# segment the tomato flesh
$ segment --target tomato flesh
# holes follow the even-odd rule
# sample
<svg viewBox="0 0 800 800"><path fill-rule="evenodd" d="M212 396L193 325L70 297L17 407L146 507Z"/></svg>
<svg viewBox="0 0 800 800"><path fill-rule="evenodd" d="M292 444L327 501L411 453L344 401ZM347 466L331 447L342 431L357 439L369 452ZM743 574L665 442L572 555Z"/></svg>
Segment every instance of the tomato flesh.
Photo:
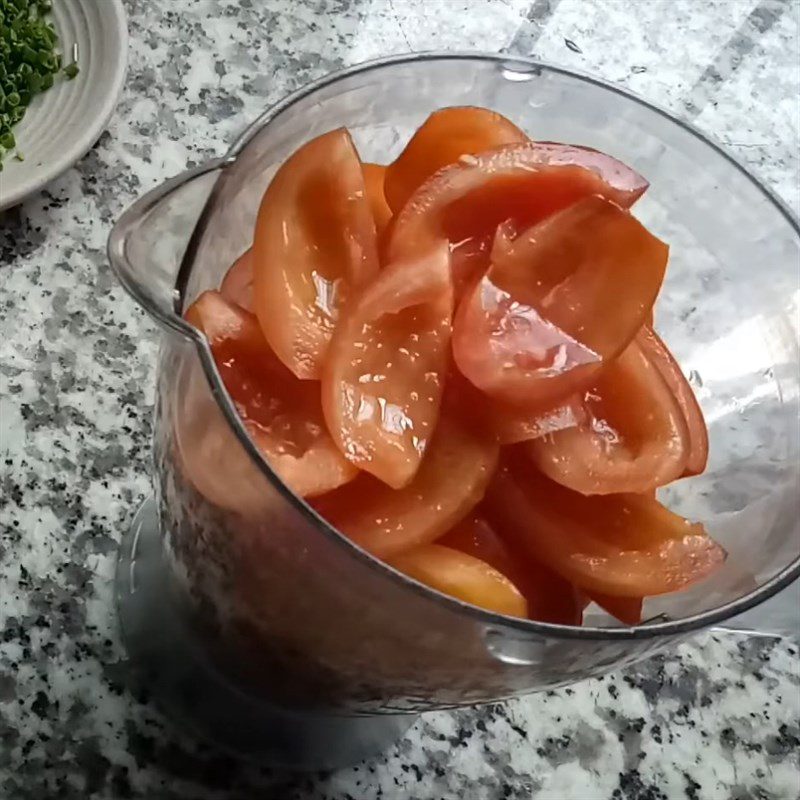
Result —
<svg viewBox="0 0 800 800"><path fill-rule="evenodd" d="M691 523L666 509L651 497L636 495L585 496L561 486L533 470L515 463L499 470L487 493L486 506L493 524L519 546L581 589L613 596L637 598L680 590L708 575L724 561L725 554L722 548L708 537L701 525Z"/></svg>
<svg viewBox="0 0 800 800"><path fill-rule="evenodd" d="M691 387L683 372L668 348L651 327L645 326L637 337L638 343L650 361L658 370L674 396L682 412L689 438L688 451L682 476L698 475L705 470L708 458L708 432L701 408Z"/></svg>
<svg viewBox="0 0 800 800"><path fill-rule="evenodd" d="M452 419L441 417L435 435L414 479L402 489L394 490L369 475L363 474L350 484L315 501L314 506L321 515L353 541L376 556L386 558L435 541L468 513L482 498L495 469L498 456L497 445L474 434Z"/></svg>
<svg viewBox="0 0 800 800"><path fill-rule="evenodd" d="M384 189L387 166L371 163L363 163L363 172L367 196L374 219L377 234L380 239L388 227L393 215L392 211L386 200Z"/></svg>
<svg viewBox="0 0 800 800"><path fill-rule="evenodd" d="M451 364L447 378L443 402L444 407L475 428L504 445L522 442L578 425L585 418L586 414L581 398L576 396L568 398L560 405L544 411L526 409L489 398L462 375L455 365Z"/></svg>
<svg viewBox="0 0 800 800"><path fill-rule="evenodd" d="M574 429L586 419L586 412L582 403L578 397L570 397L554 408L543 411L527 410L497 401L490 401L487 411L490 426L497 436L501 444L512 444L537 439L566 430Z"/></svg>
<svg viewBox="0 0 800 800"><path fill-rule="evenodd" d="M688 432L680 407L656 366L649 359L636 338L620 356L601 373L597 382L583 394L583 418L578 424L532 440L526 444L527 453L539 469L552 480L583 494L646 493L672 482L684 472L689 446Z"/></svg>
<svg viewBox="0 0 800 800"><path fill-rule="evenodd" d="M217 292L210 291L202 294L186 313L186 319L206 335L222 379L251 438L274 470L291 489L301 496L313 496L330 491L355 477L357 470L342 457L325 428L317 385L297 380L272 353L254 316L229 302ZM207 463L197 468L216 470L221 464Z"/></svg>
<svg viewBox="0 0 800 800"><path fill-rule="evenodd" d="M666 267L668 248L625 211L600 197L591 197L563 210L518 237L510 253L494 262L489 272L468 291L460 304L454 325L453 350L458 369L473 383L493 398L523 407L547 408L587 385L603 366L617 356L638 332L657 295Z"/></svg>
<svg viewBox="0 0 800 800"><path fill-rule="evenodd" d="M252 313L253 309L253 254L251 248L241 255L228 270L220 286L219 293L228 301Z"/></svg>
<svg viewBox="0 0 800 800"><path fill-rule="evenodd" d="M576 590L564 579L524 553L515 550L496 533L486 518L479 513L469 515L440 539L438 543L480 559L507 577L526 599L529 617L535 620L558 624L581 625L582 609Z"/></svg>
<svg viewBox="0 0 800 800"><path fill-rule="evenodd" d="M262 513L269 502L268 494L264 490L264 478L224 418L209 390L205 375L197 368L185 375L181 389L172 399L172 416L175 441L174 454L182 476L211 504L253 518Z"/></svg>
<svg viewBox="0 0 800 800"><path fill-rule="evenodd" d="M453 253L454 279L458 288L466 285L475 274L486 267L492 240L499 225L506 222L516 231L521 231L584 198L599 195L627 209L646 190L648 183L638 174L614 158L591 149L552 143L525 142L506 146L465 158L435 174L418 188L395 218L387 250L393 260L413 253L426 252L435 241L444 238L449 242Z"/></svg>
<svg viewBox="0 0 800 800"><path fill-rule="evenodd" d="M344 456L354 464L396 489L409 483L417 471L437 422L448 358L453 300L448 249L441 243L426 256L389 265L345 310L336 328L322 375L322 402L329 430Z"/></svg>
<svg viewBox="0 0 800 800"><path fill-rule="evenodd" d="M281 369L281 364L267 343L255 316L222 295L220 291L211 290L202 293L186 310L184 317L191 325L202 332L208 341L226 386L230 392L229 381L231 386L237 386L248 378L248 372L258 376Z"/></svg>
<svg viewBox="0 0 800 800"><path fill-rule="evenodd" d="M279 168L263 196L256 224L253 248L253 305L264 333L275 354L296 376L303 379L317 379L341 308L353 291L366 284L377 274L378 264L375 223L367 194L362 166L349 134L343 129L337 129L306 143Z"/></svg>
<svg viewBox="0 0 800 800"><path fill-rule="evenodd" d="M509 616L527 617L527 604L525 598L506 576L482 560L454 549L435 544L429 544L388 559L388 563L399 571L432 588L466 602L493 612Z"/></svg>
<svg viewBox="0 0 800 800"><path fill-rule="evenodd" d="M473 155L507 144L527 142L528 136L502 115L482 107L446 107L433 112L412 136L402 153L387 169L386 182L386 198L394 214L400 211L419 186L440 169L455 163L464 155Z"/></svg>
<svg viewBox="0 0 800 800"><path fill-rule="evenodd" d="M643 601L642 598L615 597L597 592L586 592L587 600L593 601L607 612L618 620L629 625L636 625L641 622Z"/></svg>

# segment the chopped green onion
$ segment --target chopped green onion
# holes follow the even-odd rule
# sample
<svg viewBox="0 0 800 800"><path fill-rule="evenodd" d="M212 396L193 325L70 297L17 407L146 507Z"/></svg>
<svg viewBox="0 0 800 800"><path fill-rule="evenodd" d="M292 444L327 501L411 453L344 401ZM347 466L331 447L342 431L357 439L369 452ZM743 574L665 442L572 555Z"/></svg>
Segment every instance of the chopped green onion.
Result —
<svg viewBox="0 0 800 800"><path fill-rule="evenodd" d="M63 73L65 79L74 79L79 73L77 47L72 45L72 62L62 68L62 54L56 50L58 39L55 29L46 17L52 6L51 0L0 0L0 169L4 157L14 148L12 128L24 117L28 105L36 95L52 87L56 78ZM21 154L17 151L16 157L22 161Z"/></svg>

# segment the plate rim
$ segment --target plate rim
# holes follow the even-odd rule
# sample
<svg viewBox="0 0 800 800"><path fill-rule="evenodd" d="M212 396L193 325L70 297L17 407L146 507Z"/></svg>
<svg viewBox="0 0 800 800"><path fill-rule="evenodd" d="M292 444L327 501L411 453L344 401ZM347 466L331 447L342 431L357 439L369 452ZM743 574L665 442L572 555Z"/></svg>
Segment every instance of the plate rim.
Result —
<svg viewBox="0 0 800 800"><path fill-rule="evenodd" d="M126 12L121 0L104 0L105 5L110 8L111 19L116 28L120 44L118 55L113 65L112 79L108 83L108 90L101 96L102 100L98 113L93 116L93 121L56 160L46 167L32 172L30 179L9 191L8 196L0 190L0 213L17 205L65 172L84 156L98 140L114 112L124 87L128 64L129 37ZM80 4L88 0L75 0Z"/></svg>

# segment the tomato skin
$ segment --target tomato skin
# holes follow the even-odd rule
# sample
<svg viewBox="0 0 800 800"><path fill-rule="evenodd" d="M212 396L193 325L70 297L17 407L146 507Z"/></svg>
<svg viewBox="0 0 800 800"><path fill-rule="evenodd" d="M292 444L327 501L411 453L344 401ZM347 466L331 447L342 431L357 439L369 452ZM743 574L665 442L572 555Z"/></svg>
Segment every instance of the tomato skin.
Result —
<svg viewBox="0 0 800 800"><path fill-rule="evenodd" d="M643 598L639 597L632 598L624 597L616 597L596 592L587 592L587 599L595 602L613 617L626 624L631 625L636 625L641 622L642 612Z"/></svg>
<svg viewBox="0 0 800 800"><path fill-rule="evenodd" d="M277 474L297 494L308 497L325 493L351 480L358 471L342 457L325 429L317 386L295 378L271 351L254 316L229 302L217 292L209 291L202 294L185 313L186 320L206 335L224 384L251 438ZM197 456L186 459L197 479L193 481L197 487L215 482L224 484L229 476L216 472L237 459L227 456L222 450L229 446L239 448L238 444L212 430L205 431L200 427L193 432L195 436L216 443L212 446L186 444ZM199 472L212 474L211 478L197 477Z"/></svg>
<svg viewBox="0 0 800 800"><path fill-rule="evenodd" d="M278 357L300 379L317 379L340 310L350 294L370 281L378 272L377 237L360 161L350 136L345 129L337 129L313 139L301 147L279 168L263 196L256 224L253 248L253 298L254 308L267 340Z"/></svg>
<svg viewBox="0 0 800 800"><path fill-rule="evenodd" d="M575 588L562 578L525 553L515 549L501 538L484 516L479 511L468 516L440 539L437 543L479 558L507 577L527 600L529 619L558 624L580 625L582 620L582 606Z"/></svg>
<svg viewBox="0 0 800 800"><path fill-rule="evenodd" d="M499 470L487 493L485 505L491 521L520 547L583 590L619 597L637 598L677 591L709 575L725 560L725 551L708 536L700 524L692 524L669 511L652 498L639 495L615 495L588 497L566 489L517 461Z"/></svg>
<svg viewBox="0 0 800 800"><path fill-rule="evenodd" d="M583 494L646 493L671 482L683 474L689 449L689 435L680 407L659 371L642 350L638 336L619 357L605 368L594 385L585 392L583 402L584 416L579 424L526 442L526 452L538 469L554 481Z"/></svg>
<svg viewBox="0 0 800 800"><path fill-rule="evenodd" d="M683 372L669 349L650 326L645 326L637 337L639 345L650 360L659 371L662 377L672 392L682 412L687 428L689 441L688 452L682 477L701 474L706 468L708 457L708 432L701 408L691 387Z"/></svg>
<svg viewBox="0 0 800 800"><path fill-rule="evenodd" d="M443 241L426 256L388 265L372 283L346 307L337 325L323 370L321 386L323 407L328 427L343 455L354 464L398 490L413 480L437 423L449 352L453 299L448 249Z"/></svg>
<svg viewBox="0 0 800 800"><path fill-rule="evenodd" d="M414 480L402 489L395 490L367 474L363 474L350 484L315 500L313 507L335 527L361 547L380 558L388 558L422 545L434 542L475 507L482 498L496 468L498 455L498 445L475 434L456 420L443 416Z"/></svg>
<svg viewBox="0 0 800 800"><path fill-rule="evenodd" d="M502 145L525 142L529 137L501 114L484 108L464 106L444 108L433 112L413 135L400 155L387 169L385 190L388 203L394 213L398 213L417 189L437 171L456 162L464 155L474 155Z"/></svg>
<svg viewBox="0 0 800 800"><path fill-rule="evenodd" d="M506 576L487 563L471 555L436 544L429 544L388 559L387 563L412 578L430 587L468 603L502 615L521 617L527 617L527 606L525 598Z"/></svg>
<svg viewBox="0 0 800 800"><path fill-rule="evenodd" d="M252 247L241 255L227 271L220 286L219 292L228 301L249 312L253 313L253 260Z"/></svg>
<svg viewBox="0 0 800 800"><path fill-rule="evenodd" d="M525 232L514 243L512 251L494 261L487 274L465 293L454 321L453 354L459 369L472 383L496 400L535 410L545 410L588 385L597 374L626 347L639 330L658 293L666 267L668 248L628 213L600 197L590 197L554 215Z"/></svg>
<svg viewBox="0 0 800 800"><path fill-rule="evenodd" d="M252 265L253 257L251 247L233 265L228 271L220 287L221 294L232 302L249 311L253 312L253 272ZM373 163L363 163L362 167L366 193L374 219L377 234L380 239L388 227L392 217L392 212L387 203L384 194L384 185L386 166Z"/></svg>
<svg viewBox="0 0 800 800"><path fill-rule="evenodd" d="M582 199L595 195L603 197L624 208L629 208L648 187L647 181L625 165L610 156L588 148L545 142L526 142L502 147L464 159L436 173L418 188L394 219L388 246L389 257L393 260L415 253L426 252L436 240L444 238L450 242L453 258L452 264L457 292L486 267L493 238L499 225L508 222L514 231L521 231Z"/></svg>
<svg viewBox="0 0 800 800"><path fill-rule="evenodd" d="M377 234L380 240L390 223L393 215L385 197L384 188L387 166L371 163L363 163L363 172L367 196L372 212L375 223Z"/></svg>

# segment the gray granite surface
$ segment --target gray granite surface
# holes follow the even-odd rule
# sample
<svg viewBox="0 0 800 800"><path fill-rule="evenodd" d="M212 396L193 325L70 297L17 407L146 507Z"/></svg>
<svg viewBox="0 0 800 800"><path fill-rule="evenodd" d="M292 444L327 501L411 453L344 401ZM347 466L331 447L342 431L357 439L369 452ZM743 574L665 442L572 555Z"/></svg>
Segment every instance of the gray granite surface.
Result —
<svg viewBox="0 0 800 800"><path fill-rule="evenodd" d="M543 798L763 800L800 797L800 670L795 643L711 633L639 666L567 689L476 710L431 714L385 757L335 774L288 777L250 767L197 745L177 731L143 698L135 699L119 686L126 656L119 642L112 602L115 547L134 509L148 491L149 422L157 331L115 283L103 251L111 223L131 201L169 175L223 152L234 135L263 108L291 89L332 69L384 54L435 48L507 50L594 73L644 95L693 122L728 148L783 197L796 213L800 210L800 4L791 0L188 0L127 0L131 46L127 86L108 130L85 158L42 192L0 218L0 725L0 800L67 798L205 799L210 798L476 798Z"/></svg>

